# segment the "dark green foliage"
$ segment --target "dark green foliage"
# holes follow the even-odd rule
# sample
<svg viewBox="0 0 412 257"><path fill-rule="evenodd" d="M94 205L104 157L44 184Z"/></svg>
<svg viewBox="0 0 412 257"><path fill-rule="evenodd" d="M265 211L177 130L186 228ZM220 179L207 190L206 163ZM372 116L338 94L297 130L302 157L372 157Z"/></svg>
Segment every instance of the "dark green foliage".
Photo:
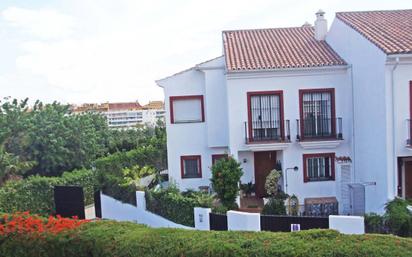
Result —
<svg viewBox="0 0 412 257"><path fill-rule="evenodd" d="M106 121L104 117L100 115L91 113L75 115L71 115L69 106L55 103L45 105L40 102L36 102L33 107L29 109L27 99L23 101L5 99L0 105L0 144L3 144L5 151L19 157L23 161L30 161L35 164L27 171L27 175L37 174L51 176L59 176L65 171L86 167L90 167L92 161L105 154L108 129Z"/></svg>
<svg viewBox="0 0 412 257"><path fill-rule="evenodd" d="M152 229L144 226L126 222L99 221L85 224L78 229L55 235L50 235L43 238L33 238L18 234L5 238L0 238L0 256L7 257L30 257L34 256L41 257L107 257L111 256L123 257L168 256L172 257L225 256L229 257L234 256L238 257L249 256L270 256L289 257L296 256L305 257L314 256L365 257L410 256L412 249L412 240L388 235L343 235L331 230L313 230L289 233L222 231L192 231L176 229Z"/></svg>
<svg viewBox="0 0 412 257"><path fill-rule="evenodd" d="M388 231L387 226L386 226L384 217L375 213L369 213L371 214L366 214L364 218L365 218L365 232L368 233L379 233L383 234L384 233L388 233Z"/></svg>
<svg viewBox="0 0 412 257"><path fill-rule="evenodd" d="M250 195L255 192L255 184L251 183L253 182L249 182L245 184L241 184L240 187L240 188L246 195Z"/></svg>
<svg viewBox="0 0 412 257"><path fill-rule="evenodd" d="M262 214L269 215L286 215L286 207L284 203L284 199L282 199L271 197L268 202L268 204L267 202L263 208L262 213Z"/></svg>
<svg viewBox="0 0 412 257"><path fill-rule="evenodd" d="M171 220L176 223L180 224L194 227L194 207L205 207L210 208L212 204L212 197L206 193L193 191L192 190L181 193L175 186L171 186L167 189L155 190L146 190L146 206L148 210L159 215Z"/></svg>
<svg viewBox="0 0 412 257"><path fill-rule="evenodd" d="M239 185L240 179L243 174L242 169L240 165L235 159L231 158L224 158L217 161L211 168L212 172L212 176L211 180L213 189L216 193L222 204L228 208L233 208L237 205L235 203L237 195L239 194Z"/></svg>
<svg viewBox="0 0 412 257"><path fill-rule="evenodd" d="M397 198L386 204L385 208L386 212L385 215L385 219L389 228L391 233L401 236L407 236L412 237L412 216L411 212L407 208L409 203L405 200Z"/></svg>
<svg viewBox="0 0 412 257"><path fill-rule="evenodd" d="M10 181L0 188L0 212L5 212L12 213L18 211L30 211L31 213L48 215L54 213L54 206L53 189L55 185L65 185L82 186L84 191L86 204L90 204L93 203L93 195L97 182L94 173L90 170L78 170L71 172L66 172L60 177L53 177L31 176L23 180L14 181Z"/></svg>
<svg viewBox="0 0 412 257"><path fill-rule="evenodd" d="M386 204L385 209L385 213L383 216L373 213L365 215L365 229L367 233L391 233L399 236L408 237L412 237L412 214L407 208L408 204L412 204L406 200L396 198Z"/></svg>

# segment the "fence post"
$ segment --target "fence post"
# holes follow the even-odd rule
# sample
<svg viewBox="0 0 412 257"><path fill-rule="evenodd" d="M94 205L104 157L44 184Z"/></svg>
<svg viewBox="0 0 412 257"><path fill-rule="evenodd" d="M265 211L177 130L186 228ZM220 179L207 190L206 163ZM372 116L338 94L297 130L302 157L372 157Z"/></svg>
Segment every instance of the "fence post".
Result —
<svg viewBox="0 0 412 257"><path fill-rule="evenodd" d="M210 230L210 218L209 214L211 213L211 208L206 208L196 207L194 208L194 212L195 228L198 230Z"/></svg>
<svg viewBox="0 0 412 257"><path fill-rule="evenodd" d="M146 205L145 192L143 191L136 191L136 205L138 209L146 210Z"/></svg>
<svg viewBox="0 0 412 257"><path fill-rule="evenodd" d="M228 211L227 213L228 225L228 230L241 231L260 231L261 229L260 218L260 214L258 213L250 213L235 211Z"/></svg>
<svg viewBox="0 0 412 257"><path fill-rule="evenodd" d="M364 217L360 216L352 216L334 215L330 215L329 218L329 228L332 229L339 231L340 233L347 234L364 234L365 232Z"/></svg>

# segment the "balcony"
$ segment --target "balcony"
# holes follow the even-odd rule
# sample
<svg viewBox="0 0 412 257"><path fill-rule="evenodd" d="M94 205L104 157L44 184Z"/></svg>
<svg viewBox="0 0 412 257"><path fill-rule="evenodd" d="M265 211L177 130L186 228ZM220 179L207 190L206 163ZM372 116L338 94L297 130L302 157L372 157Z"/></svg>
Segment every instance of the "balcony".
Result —
<svg viewBox="0 0 412 257"><path fill-rule="evenodd" d="M298 118L296 121L296 128L297 134L296 138L299 143L302 147L306 149L327 148L335 148L340 145L343 140L342 125L342 118L331 119L329 118L317 118L312 118L304 119L302 123Z"/></svg>
<svg viewBox="0 0 412 257"><path fill-rule="evenodd" d="M282 150L288 147L290 143L290 121L285 119L283 126L281 121L255 121L251 123L245 121L244 124L245 144L253 151L276 150Z"/></svg>

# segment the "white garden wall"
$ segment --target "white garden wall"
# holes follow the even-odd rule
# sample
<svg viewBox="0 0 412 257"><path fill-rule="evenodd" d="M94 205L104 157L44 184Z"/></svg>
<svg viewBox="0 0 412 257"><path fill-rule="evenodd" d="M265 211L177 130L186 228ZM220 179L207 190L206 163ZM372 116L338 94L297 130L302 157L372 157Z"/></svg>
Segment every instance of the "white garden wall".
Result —
<svg viewBox="0 0 412 257"><path fill-rule="evenodd" d="M193 229L192 227L188 227L183 225L177 224L160 216L148 211L144 208L146 205L145 203L144 192L136 192L137 203L137 207L130 204L126 204L112 198L106 195L101 194L102 219L110 219L118 221L130 221L138 223L147 225L151 227L161 227L176 228Z"/></svg>

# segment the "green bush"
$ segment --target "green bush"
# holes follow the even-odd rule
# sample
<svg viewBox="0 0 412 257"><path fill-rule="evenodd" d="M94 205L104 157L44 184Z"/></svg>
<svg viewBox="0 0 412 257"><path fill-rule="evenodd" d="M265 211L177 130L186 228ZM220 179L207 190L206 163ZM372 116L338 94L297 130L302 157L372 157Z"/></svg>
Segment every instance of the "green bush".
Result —
<svg viewBox="0 0 412 257"><path fill-rule="evenodd" d="M146 190L146 206L148 210L159 215L164 217L176 223L188 226L194 226L194 207L205 207L210 208L212 204L212 197L206 193L200 192L191 191L181 192L173 185L166 189L156 190Z"/></svg>
<svg viewBox="0 0 412 257"><path fill-rule="evenodd" d="M279 191L279 187L278 182L282 175L281 171L273 170L272 169L266 178L265 185L265 189L268 196L275 196Z"/></svg>
<svg viewBox="0 0 412 257"><path fill-rule="evenodd" d="M32 213L48 215L54 213L54 195L53 188L57 185L63 185L82 186L84 191L86 204L90 204L94 201L93 197L94 189L97 184L94 173L90 170L83 169L70 172L66 172L60 177L53 177L31 176L26 179L15 181L10 181L0 188L0 212L8 212L29 211Z"/></svg>
<svg viewBox="0 0 412 257"><path fill-rule="evenodd" d="M286 215L286 207L284 203L284 199L282 199L271 197L268 202L268 203L265 204L262 211L262 214L269 215Z"/></svg>
<svg viewBox="0 0 412 257"><path fill-rule="evenodd" d="M412 215L407 208L409 203L405 200L397 198L386 204L385 208L386 212L384 216L391 233L401 236L412 236Z"/></svg>
<svg viewBox="0 0 412 257"><path fill-rule="evenodd" d="M236 198L239 193L239 187L240 179L243 174L242 168L238 162L234 159L229 157L219 160L211 167L212 173L212 178L211 180L213 189L216 193L222 204L228 208L233 208L237 205L235 204Z"/></svg>
<svg viewBox="0 0 412 257"><path fill-rule="evenodd" d="M124 169L131 168L135 166L143 167L148 165L152 166L157 170L161 170L165 168L165 164L162 157L161 159L163 149L157 149L154 145L149 145L145 146L141 146L137 149L126 152L118 152L102 158L97 159L95 162L96 171L99 184L104 193L118 200L135 205L136 201L135 195L136 187L131 184L128 186L124 186Z"/></svg>
<svg viewBox="0 0 412 257"><path fill-rule="evenodd" d="M177 229L155 229L132 223L107 221L99 221L85 224L75 230L71 230L65 233L40 237L30 237L21 234L0 238L0 256L7 257L67 257L71 256L82 257L107 257L111 256L124 257L168 256L173 257L184 256L188 257L207 256L234 256L238 257L249 256L272 256L287 257L296 256L305 257L314 256L365 257L410 256L412 249L412 240L389 235L345 235L329 230L312 230L290 233L254 232L224 231L193 231Z"/></svg>
<svg viewBox="0 0 412 257"><path fill-rule="evenodd" d="M368 233L378 233L383 234L388 233L388 231L387 226L386 226L384 217L375 213L371 213L369 214L365 214L364 220L365 222L365 232Z"/></svg>

